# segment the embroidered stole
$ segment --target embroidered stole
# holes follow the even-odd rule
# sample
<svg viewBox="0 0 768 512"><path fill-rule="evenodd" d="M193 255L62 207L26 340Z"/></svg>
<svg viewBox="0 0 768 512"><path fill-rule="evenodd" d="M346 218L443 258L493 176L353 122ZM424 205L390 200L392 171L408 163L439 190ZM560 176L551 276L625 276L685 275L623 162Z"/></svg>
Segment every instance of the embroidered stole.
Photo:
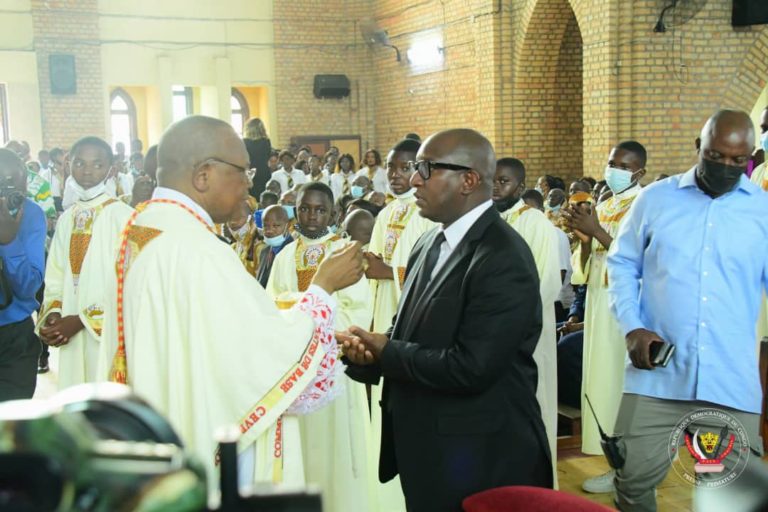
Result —
<svg viewBox="0 0 768 512"><path fill-rule="evenodd" d="M415 203L405 203L394 208L393 209L388 220L387 228L384 237L384 250L383 259L386 264L391 265L393 255L402 233L414 213L417 209Z"/></svg>
<svg viewBox="0 0 768 512"><path fill-rule="evenodd" d="M93 225L97 217L106 206L115 202L115 199L110 199L92 208L86 208L75 212L73 216L73 228L70 240L69 253L69 260L75 288L77 287L83 262L91 240Z"/></svg>
<svg viewBox="0 0 768 512"><path fill-rule="evenodd" d="M307 245L306 239L300 236L296 241L295 262L298 285L298 291L303 292L307 290L316 272L319 265L330 251L333 242L340 240L340 236L334 236L323 242Z"/></svg>

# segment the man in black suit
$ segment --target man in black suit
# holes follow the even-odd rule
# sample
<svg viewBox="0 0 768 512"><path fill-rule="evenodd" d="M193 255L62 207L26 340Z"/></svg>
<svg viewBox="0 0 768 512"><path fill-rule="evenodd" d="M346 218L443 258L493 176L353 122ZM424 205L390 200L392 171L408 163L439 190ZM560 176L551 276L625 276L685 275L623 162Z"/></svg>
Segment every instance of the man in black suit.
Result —
<svg viewBox="0 0 768 512"><path fill-rule="evenodd" d="M551 461L545 431L536 397L537 369L532 357L541 330L541 307L535 262L524 240L492 208L491 193L496 161L491 143L477 131L456 128L430 136L420 148L411 180L421 215L443 225L421 237L410 257L400 306L392 326L386 334L370 333L356 326L338 335L346 353L348 375L355 380L375 384L384 376L381 452L378 475L383 483L399 474L409 511L460 511L463 498L480 491L504 485L528 485L546 487L552 486Z"/></svg>

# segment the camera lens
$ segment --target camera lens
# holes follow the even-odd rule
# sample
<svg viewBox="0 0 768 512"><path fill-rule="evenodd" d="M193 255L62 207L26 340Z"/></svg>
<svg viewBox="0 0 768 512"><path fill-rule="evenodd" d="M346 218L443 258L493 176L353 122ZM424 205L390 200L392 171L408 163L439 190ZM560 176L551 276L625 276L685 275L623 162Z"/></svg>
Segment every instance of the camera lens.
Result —
<svg viewBox="0 0 768 512"><path fill-rule="evenodd" d="M21 192L16 191L8 195L7 200L7 206L10 211L18 210L22 205L24 201L25 197Z"/></svg>

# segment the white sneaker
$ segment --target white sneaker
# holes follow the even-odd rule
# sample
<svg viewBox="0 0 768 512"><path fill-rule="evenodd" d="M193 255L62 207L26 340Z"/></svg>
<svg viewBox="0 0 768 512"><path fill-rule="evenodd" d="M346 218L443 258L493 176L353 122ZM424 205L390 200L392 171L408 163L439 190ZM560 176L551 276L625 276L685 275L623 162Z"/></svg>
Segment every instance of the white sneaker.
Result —
<svg viewBox="0 0 768 512"><path fill-rule="evenodd" d="M586 480L582 483L582 489L587 492L596 494L609 493L613 492L615 490L614 485L615 470L611 470L603 474Z"/></svg>

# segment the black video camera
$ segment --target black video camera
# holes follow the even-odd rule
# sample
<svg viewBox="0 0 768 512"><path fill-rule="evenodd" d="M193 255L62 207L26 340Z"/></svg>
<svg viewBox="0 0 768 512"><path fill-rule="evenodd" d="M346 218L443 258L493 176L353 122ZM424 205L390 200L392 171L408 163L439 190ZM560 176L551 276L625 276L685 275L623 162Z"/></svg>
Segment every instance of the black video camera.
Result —
<svg viewBox="0 0 768 512"><path fill-rule="evenodd" d="M25 194L18 190L14 182L14 177L7 174L4 178L0 179L0 198L5 198L7 207L11 215L15 217L23 204L25 198Z"/></svg>

